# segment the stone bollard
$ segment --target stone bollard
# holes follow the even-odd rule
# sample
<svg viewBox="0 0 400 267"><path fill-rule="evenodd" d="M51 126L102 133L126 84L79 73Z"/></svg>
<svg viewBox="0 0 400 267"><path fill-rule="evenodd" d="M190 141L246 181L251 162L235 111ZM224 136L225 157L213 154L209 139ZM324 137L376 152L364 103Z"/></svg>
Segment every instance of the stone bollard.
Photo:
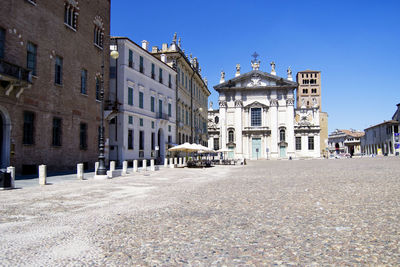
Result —
<svg viewBox="0 0 400 267"><path fill-rule="evenodd" d="M39 165L39 184L42 185L46 185L47 181L47 166L45 165Z"/></svg>
<svg viewBox="0 0 400 267"><path fill-rule="evenodd" d="M182 158L179 158L179 166L182 166Z"/></svg>
<svg viewBox="0 0 400 267"><path fill-rule="evenodd" d="M155 171L155 164L154 159L151 159L150 162L150 169L151 171Z"/></svg>
<svg viewBox="0 0 400 267"><path fill-rule="evenodd" d="M111 161L110 164L110 171L115 171L115 161Z"/></svg>
<svg viewBox="0 0 400 267"><path fill-rule="evenodd" d="M164 161L164 167L167 168L168 166L168 158L165 158Z"/></svg>
<svg viewBox="0 0 400 267"><path fill-rule="evenodd" d="M170 165L170 168L174 168L173 158L171 158L169 159L170 163L169 161Z"/></svg>
<svg viewBox="0 0 400 267"><path fill-rule="evenodd" d="M7 168L7 172L10 173L11 177L11 188L15 188L15 167L10 166L10 167Z"/></svg>
<svg viewBox="0 0 400 267"><path fill-rule="evenodd" d="M145 158L143 161L142 168L144 171L147 171L147 161Z"/></svg>
<svg viewBox="0 0 400 267"><path fill-rule="evenodd" d="M138 172L138 162L139 161L135 160L133 162L133 172Z"/></svg>
<svg viewBox="0 0 400 267"><path fill-rule="evenodd" d="M174 164L176 167L178 163L178 159L176 158L174 158Z"/></svg>
<svg viewBox="0 0 400 267"><path fill-rule="evenodd" d="M82 180L84 180L84 165L83 163L79 163L78 165L77 163L77 179Z"/></svg>
<svg viewBox="0 0 400 267"><path fill-rule="evenodd" d="M95 162L95 174L96 176L97 172L99 166L99 162Z"/></svg>
<svg viewBox="0 0 400 267"><path fill-rule="evenodd" d="M183 166L186 166L186 157L184 157L183 160Z"/></svg>
<svg viewBox="0 0 400 267"><path fill-rule="evenodd" d="M123 161L123 166L122 175L127 175L128 171L127 173L128 166L128 162L127 161Z"/></svg>

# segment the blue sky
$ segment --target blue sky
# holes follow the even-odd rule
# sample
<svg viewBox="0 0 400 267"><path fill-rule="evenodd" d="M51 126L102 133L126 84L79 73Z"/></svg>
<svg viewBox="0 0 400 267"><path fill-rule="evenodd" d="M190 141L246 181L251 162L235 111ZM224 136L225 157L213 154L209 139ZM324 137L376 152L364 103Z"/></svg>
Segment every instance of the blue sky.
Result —
<svg viewBox="0 0 400 267"><path fill-rule="evenodd" d="M322 71L322 110L329 113L329 133L337 128L342 129L352 128L362 130L369 126L391 118L400 100L398 77L400 68L400 1L335 0L327 1L270 0L190 1L149 1L113 0L111 10L111 35L126 36L140 44L143 39L149 41L151 46L160 46L163 42L171 43L174 31L182 38L182 45L186 52L198 57L203 76L207 77L211 94L209 101L213 101L216 109L218 96L212 87L219 83L221 69L225 71L227 79L234 77L236 63L241 63L242 73L250 71L251 56L255 50L260 56L262 71L270 72L269 62L275 61L278 76L286 77L286 68L291 65L294 76L299 71L307 69Z"/></svg>

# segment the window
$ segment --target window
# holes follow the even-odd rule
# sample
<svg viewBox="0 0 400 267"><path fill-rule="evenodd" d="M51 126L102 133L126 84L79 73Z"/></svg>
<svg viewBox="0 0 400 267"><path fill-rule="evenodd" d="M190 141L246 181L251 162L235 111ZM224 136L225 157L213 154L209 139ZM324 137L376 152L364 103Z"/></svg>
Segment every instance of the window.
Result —
<svg viewBox="0 0 400 267"><path fill-rule="evenodd" d="M96 85L95 83L96 89L95 87L96 91L96 100L100 100L100 78L98 77L96 77Z"/></svg>
<svg viewBox="0 0 400 267"><path fill-rule="evenodd" d="M139 134L140 134L139 137L139 150L144 150L144 131L140 131Z"/></svg>
<svg viewBox="0 0 400 267"><path fill-rule="evenodd" d="M183 107L182 109L182 123L186 122L185 121L185 111Z"/></svg>
<svg viewBox="0 0 400 267"><path fill-rule="evenodd" d="M33 75L36 75L36 69L37 51L37 46L34 44L30 42L28 42L27 45L27 69L31 70Z"/></svg>
<svg viewBox="0 0 400 267"><path fill-rule="evenodd" d="M143 118L140 118L139 122L141 123L139 123L141 127L142 125L143 127Z"/></svg>
<svg viewBox="0 0 400 267"><path fill-rule="evenodd" d="M170 134L168 137L168 144L172 144L172 137Z"/></svg>
<svg viewBox="0 0 400 267"><path fill-rule="evenodd" d="M283 142L285 141L285 131L286 130L282 129L280 131L280 141Z"/></svg>
<svg viewBox="0 0 400 267"><path fill-rule="evenodd" d="M306 80L303 80L303 84L309 84L309 80L308 79L304 79Z"/></svg>
<svg viewBox="0 0 400 267"><path fill-rule="evenodd" d="M185 88L188 89L188 82L187 75L185 75Z"/></svg>
<svg viewBox="0 0 400 267"><path fill-rule="evenodd" d="M168 103L168 116L171 117L172 115L172 104L170 103Z"/></svg>
<svg viewBox="0 0 400 267"><path fill-rule="evenodd" d="M134 145L133 131L134 130L130 129L128 131L128 149L133 149Z"/></svg>
<svg viewBox="0 0 400 267"><path fill-rule="evenodd" d="M155 134L153 131L151 134L151 150L155 150Z"/></svg>
<svg viewBox="0 0 400 267"><path fill-rule="evenodd" d="M168 132L171 132L171 127L172 129L171 125L168 125Z"/></svg>
<svg viewBox="0 0 400 267"><path fill-rule="evenodd" d="M70 27L76 30L77 26L77 17L78 13L77 11L77 7L66 2L64 5L65 5L64 14L64 23Z"/></svg>
<svg viewBox="0 0 400 267"><path fill-rule="evenodd" d="M62 74L63 60L64 59L59 56L56 56L55 65L55 84L63 85L62 84Z"/></svg>
<svg viewBox="0 0 400 267"><path fill-rule="evenodd" d="M308 139L308 149L310 150L314 150L314 138L313 136L309 136Z"/></svg>
<svg viewBox="0 0 400 267"><path fill-rule="evenodd" d="M180 122L180 121L181 117L180 119L181 115L180 107L178 105L177 117L177 121Z"/></svg>
<svg viewBox="0 0 400 267"><path fill-rule="evenodd" d="M87 124L85 123L80 123L80 149L85 150L87 149Z"/></svg>
<svg viewBox="0 0 400 267"><path fill-rule="evenodd" d="M297 150L301 150L301 137L296 137L295 141L296 149Z"/></svg>
<svg viewBox="0 0 400 267"><path fill-rule="evenodd" d="M182 70L181 75L181 83L183 87L184 85L184 73Z"/></svg>
<svg viewBox="0 0 400 267"><path fill-rule="evenodd" d="M219 138L215 138L213 139L214 143L214 150L219 150Z"/></svg>
<svg viewBox="0 0 400 267"><path fill-rule="evenodd" d="M133 68L133 51L129 49L129 52L128 65L130 68Z"/></svg>
<svg viewBox="0 0 400 267"><path fill-rule="evenodd" d="M152 95L151 98L151 102L150 100L151 104L151 111L154 112L155 110L155 99Z"/></svg>
<svg viewBox="0 0 400 267"><path fill-rule="evenodd" d="M86 96L87 92L87 70L83 69L81 71L81 94L85 94Z"/></svg>
<svg viewBox="0 0 400 267"><path fill-rule="evenodd" d="M180 69L178 66L177 71L177 80L179 83L180 79Z"/></svg>
<svg viewBox="0 0 400 267"><path fill-rule="evenodd" d="M219 122L219 118L217 115L214 119L214 121L217 125Z"/></svg>
<svg viewBox="0 0 400 267"><path fill-rule="evenodd" d="M311 93L316 94L317 93L317 89L313 88L312 90L311 88Z"/></svg>
<svg viewBox="0 0 400 267"><path fill-rule="evenodd" d="M152 130L153 129L155 128L155 124L153 120L151 123Z"/></svg>
<svg viewBox="0 0 400 267"><path fill-rule="evenodd" d="M188 111L186 111L186 124L189 125L188 115Z"/></svg>
<svg viewBox="0 0 400 267"><path fill-rule="evenodd" d="M144 67L143 58L144 57L140 56L140 60L139 71L142 73L144 73Z"/></svg>
<svg viewBox="0 0 400 267"><path fill-rule="evenodd" d="M6 31L2 28L0 28L0 59L4 58L5 42L5 35Z"/></svg>
<svg viewBox="0 0 400 267"><path fill-rule="evenodd" d="M144 96L143 92L139 92L139 107L143 109L144 107L143 98Z"/></svg>
<svg viewBox="0 0 400 267"><path fill-rule="evenodd" d="M104 33L102 29L102 28L97 25L95 25L94 30L94 44L100 48L103 48L103 39Z"/></svg>
<svg viewBox="0 0 400 267"><path fill-rule="evenodd" d="M61 146L62 142L61 144L62 125L62 120L59 118L53 118L53 127L52 144L54 146Z"/></svg>
<svg viewBox="0 0 400 267"><path fill-rule="evenodd" d="M170 73L169 75L168 78L169 76L168 87L171 88L172 88L172 77Z"/></svg>
<svg viewBox="0 0 400 267"><path fill-rule="evenodd" d="M162 117L163 111L163 104L161 99L159 99L159 109L160 119Z"/></svg>
<svg viewBox="0 0 400 267"><path fill-rule="evenodd" d="M33 112L25 111L24 110L24 115L23 134L23 144L27 144L30 145L34 144L34 117L35 117Z"/></svg>
<svg viewBox="0 0 400 267"><path fill-rule="evenodd" d="M154 79L155 79L155 66L153 62L151 65L151 78Z"/></svg>
<svg viewBox="0 0 400 267"><path fill-rule="evenodd" d="M229 143L233 143L234 141L234 131L233 130L229 130L228 133L228 141Z"/></svg>
<svg viewBox="0 0 400 267"><path fill-rule="evenodd" d="M251 126L261 126L261 108L252 108L251 111Z"/></svg>
<svg viewBox="0 0 400 267"><path fill-rule="evenodd" d="M133 88L129 87L128 88L128 105L133 106L133 100L134 102L133 97Z"/></svg>
<svg viewBox="0 0 400 267"><path fill-rule="evenodd" d="M162 70L160 67L159 72L159 82L162 83L163 83Z"/></svg>
<svg viewBox="0 0 400 267"><path fill-rule="evenodd" d="M133 116L128 116L128 124L133 124Z"/></svg>
<svg viewBox="0 0 400 267"><path fill-rule="evenodd" d="M302 90L303 94L308 94L308 89L304 89Z"/></svg>

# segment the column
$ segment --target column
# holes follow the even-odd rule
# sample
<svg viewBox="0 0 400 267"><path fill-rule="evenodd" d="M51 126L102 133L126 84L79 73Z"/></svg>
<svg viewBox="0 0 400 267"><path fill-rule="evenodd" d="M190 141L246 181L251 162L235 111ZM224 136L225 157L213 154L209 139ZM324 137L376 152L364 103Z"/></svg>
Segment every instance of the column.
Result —
<svg viewBox="0 0 400 267"><path fill-rule="evenodd" d="M243 158L243 146L242 148L243 142L243 138L242 131L243 127L242 122L242 117L243 103L241 99L241 94L239 91L236 93L235 108L235 134L236 154L235 158Z"/></svg>
<svg viewBox="0 0 400 267"><path fill-rule="evenodd" d="M221 92L220 96L219 107L220 107L219 111L220 115L220 129L221 145L221 149L226 149L227 137L227 129L226 114L227 104L224 96Z"/></svg>
<svg viewBox="0 0 400 267"><path fill-rule="evenodd" d="M295 153L295 147L294 126L294 99L289 97L286 101L286 125L287 127L286 132L287 144L288 142L287 154L288 158L290 156L294 157Z"/></svg>
<svg viewBox="0 0 400 267"><path fill-rule="evenodd" d="M276 99L271 99L270 102L270 106L271 126L271 145L270 150L269 148L271 158L278 158L278 109L278 100Z"/></svg>

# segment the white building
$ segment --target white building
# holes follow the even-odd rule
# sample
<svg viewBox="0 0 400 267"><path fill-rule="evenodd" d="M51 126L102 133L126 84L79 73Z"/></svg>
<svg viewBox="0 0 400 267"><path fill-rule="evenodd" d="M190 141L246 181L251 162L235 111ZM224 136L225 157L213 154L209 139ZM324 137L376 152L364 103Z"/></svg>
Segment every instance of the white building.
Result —
<svg viewBox="0 0 400 267"><path fill-rule="evenodd" d="M303 107L297 110L294 109L295 90L298 84L292 80L292 74L289 67L287 79L276 76L275 63L271 62L272 70L270 74L259 70L260 61L253 60L252 65L253 70L244 74L240 74L240 64L236 66L235 78L225 81L225 72L221 73L220 84L213 87L219 94L219 111L209 110L209 147L229 150L227 157L252 159L269 158L276 159L280 158L313 157L320 157L319 122L319 110L317 104L310 108Z"/></svg>
<svg viewBox="0 0 400 267"><path fill-rule="evenodd" d="M391 120L385 121L381 123L377 124L365 129L365 134L361 140L361 148L362 152L369 155L373 154L378 155L399 155L400 149L400 143L399 138L400 133L399 129L400 119L400 104L397 104L397 109L393 116Z"/></svg>
<svg viewBox="0 0 400 267"><path fill-rule="evenodd" d="M156 159L158 163L163 162L169 144L175 143L176 119L176 71L153 55L148 50L148 41L142 41L142 47L125 37L112 37L111 42L111 50L118 50L120 57L116 60L110 59L110 93L108 106L106 114L109 125L109 159L119 162L136 159Z"/></svg>
<svg viewBox="0 0 400 267"><path fill-rule="evenodd" d="M341 129L341 130L337 129L329 135L328 142L328 147L330 154L338 154L342 153L349 154L352 156L361 156L361 149L360 142L361 144L361 139L364 135L364 132L351 129L349 130Z"/></svg>

